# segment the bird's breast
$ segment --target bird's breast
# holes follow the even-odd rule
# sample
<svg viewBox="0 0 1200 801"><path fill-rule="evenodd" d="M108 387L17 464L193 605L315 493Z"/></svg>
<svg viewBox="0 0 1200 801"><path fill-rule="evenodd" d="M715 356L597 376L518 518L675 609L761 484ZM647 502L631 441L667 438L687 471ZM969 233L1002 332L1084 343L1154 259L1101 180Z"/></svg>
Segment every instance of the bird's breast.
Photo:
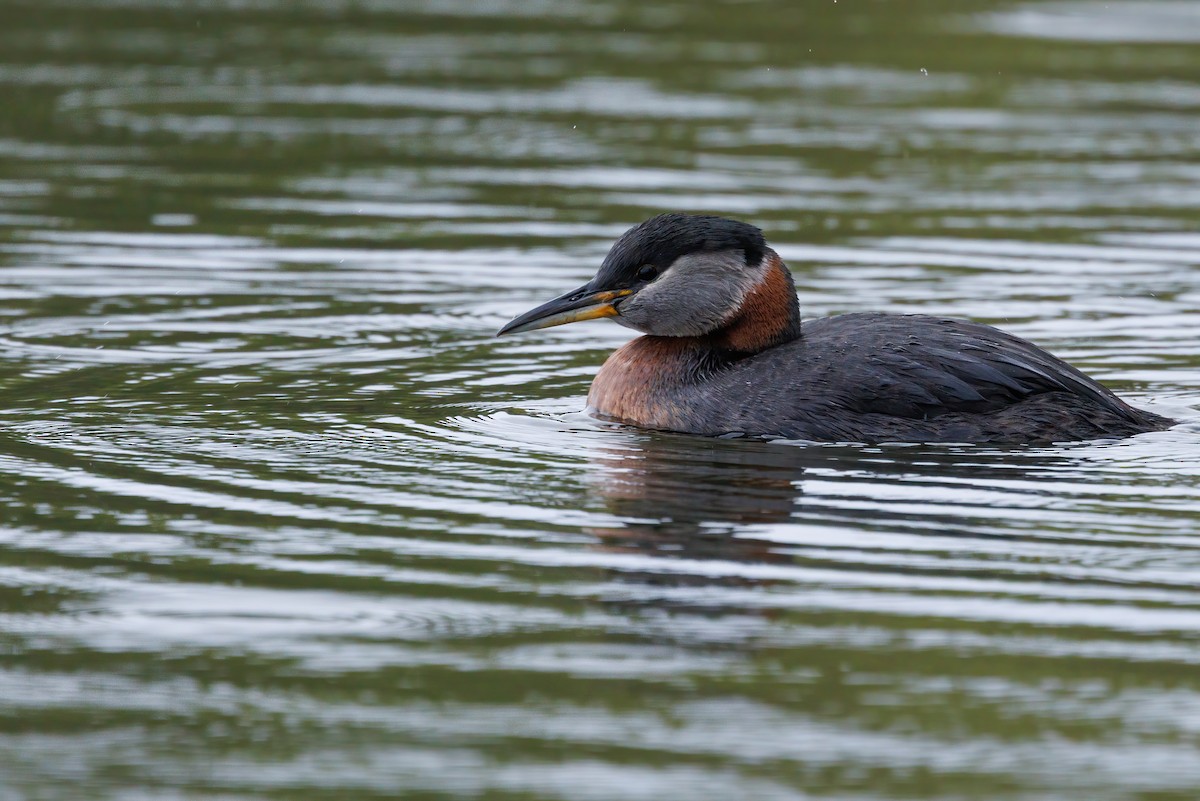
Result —
<svg viewBox="0 0 1200 801"><path fill-rule="evenodd" d="M615 420L649 428L684 430L687 414L687 392L699 360L697 345L686 338L643 336L628 343L610 355L593 381L588 397L588 404L594 412Z"/></svg>

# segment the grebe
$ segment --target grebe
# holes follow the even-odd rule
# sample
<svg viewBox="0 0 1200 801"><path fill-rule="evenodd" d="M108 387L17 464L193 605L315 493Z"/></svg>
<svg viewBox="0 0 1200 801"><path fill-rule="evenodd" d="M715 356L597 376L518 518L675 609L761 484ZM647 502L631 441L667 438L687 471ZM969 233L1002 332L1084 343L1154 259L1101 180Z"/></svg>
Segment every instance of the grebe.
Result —
<svg viewBox="0 0 1200 801"><path fill-rule="evenodd" d="M1166 428L1175 421L1131 407L1093 379L1029 342L985 324L915 314L855 313L802 322L791 273L754 225L719 217L672 213L656 216L630 229L616 241L592 281L511 320L497 336L603 317L645 333L614 352L596 375L588 396L589 410L599 417L644 428L713 436L726 435L850 442L958 442L1020 444L1119 437Z"/></svg>

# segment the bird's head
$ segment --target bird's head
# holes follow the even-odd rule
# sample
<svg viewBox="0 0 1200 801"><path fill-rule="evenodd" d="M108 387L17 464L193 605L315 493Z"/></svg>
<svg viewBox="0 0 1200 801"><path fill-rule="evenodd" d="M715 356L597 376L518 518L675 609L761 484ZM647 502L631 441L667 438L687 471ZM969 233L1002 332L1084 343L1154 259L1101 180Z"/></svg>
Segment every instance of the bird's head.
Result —
<svg viewBox="0 0 1200 801"><path fill-rule="evenodd" d="M778 258L767 246L760 230L749 224L720 217L671 213L656 216L628 230L615 242L595 276L588 283L520 315L501 328L497 335L522 332L585 320L608 317L625 326L657 336L699 336L716 331L738 316L748 296L760 285Z"/></svg>

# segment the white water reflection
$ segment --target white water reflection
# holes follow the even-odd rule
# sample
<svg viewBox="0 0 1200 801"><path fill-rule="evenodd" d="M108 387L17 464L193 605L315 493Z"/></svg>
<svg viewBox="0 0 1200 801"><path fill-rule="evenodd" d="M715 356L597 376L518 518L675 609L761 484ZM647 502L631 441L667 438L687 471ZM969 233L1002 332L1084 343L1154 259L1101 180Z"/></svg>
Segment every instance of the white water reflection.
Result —
<svg viewBox="0 0 1200 801"><path fill-rule="evenodd" d="M1101 2L1090 0L1068 0L1063 2L1029 4L983 17L983 24L989 29L1012 36L1095 42L1166 43L1185 43L1200 42L1200 7L1186 0L1165 0Z"/></svg>

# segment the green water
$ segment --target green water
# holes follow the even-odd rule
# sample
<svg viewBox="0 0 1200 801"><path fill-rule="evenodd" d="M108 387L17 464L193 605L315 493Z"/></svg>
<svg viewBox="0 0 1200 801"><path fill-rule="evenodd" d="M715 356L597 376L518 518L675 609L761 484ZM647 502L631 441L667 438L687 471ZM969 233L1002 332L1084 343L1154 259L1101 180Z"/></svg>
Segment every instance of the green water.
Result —
<svg viewBox="0 0 1200 801"><path fill-rule="evenodd" d="M962 799L1194 801L1200 794L1200 11L1194 2L671 2L507 0L177 2L162 0L0 0L0 801L59 799ZM806 316L862 310L923 311L997 323L1062 355L1143 406L1185 421L1174 429L1117 442L1042 449L823 446L716 441L604 427L580 413L594 370L630 332L603 322L493 339L511 316L588 278L617 234L649 215L670 209L730 214L758 223L794 271Z"/></svg>

